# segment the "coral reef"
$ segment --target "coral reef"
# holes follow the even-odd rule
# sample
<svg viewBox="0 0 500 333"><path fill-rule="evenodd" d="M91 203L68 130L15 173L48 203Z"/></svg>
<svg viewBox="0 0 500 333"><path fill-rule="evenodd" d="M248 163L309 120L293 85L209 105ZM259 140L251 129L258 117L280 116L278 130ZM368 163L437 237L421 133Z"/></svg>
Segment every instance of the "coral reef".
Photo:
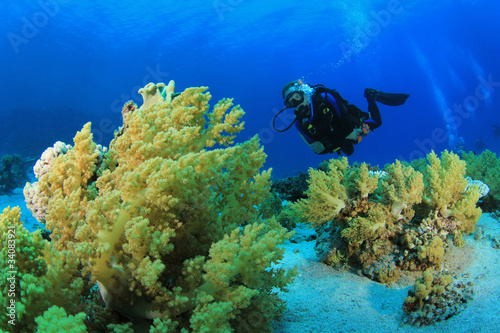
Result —
<svg viewBox="0 0 500 333"><path fill-rule="evenodd" d="M304 192L307 190L307 184L308 174L301 172L297 176L284 178L279 180L273 180L273 183L271 187L271 191L277 193L282 200L292 201L293 202L303 198L305 198Z"/></svg>
<svg viewBox="0 0 500 333"><path fill-rule="evenodd" d="M472 179L481 181L489 187L490 191L482 200L481 207L487 211L491 212L499 209L500 205L500 160L495 153L488 150L486 150L479 155L472 153L465 153L462 155L467 164L467 170L466 175L472 178Z"/></svg>
<svg viewBox="0 0 500 333"><path fill-rule="evenodd" d="M404 303L403 307L405 314L403 321L411 325L418 326L428 325L434 322L445 320L459 313L466 308L468 302L474 299L474 286L472 282L456 281L451 275L440 272L435 274L426 270L421 278L417 278L413 289L409 291Z"/></svg>
<svg viewBox="0 0 500 333"><path fill-rule="evenodd" d="M3 155L0 162L0 195L12 193L14 189L22 187L28 179L25 160L21 156L17 155Z"/></svg>
<svg viewBox="0 0 500 333"><path fill-rule="evenodd" d="M425 163L417 161L414 166L397 162L385 166L384 170L372 171L368 165L350 166L346 158L330 161L324 170L309 169L310 185L306 193L308 199L302 199L292 204L291 208L301 221L308 222L317 227L318 235L316 251L325 263L348 265L360 269L362 273L372 279L385 283L394 282L399 278L402 270L421 271L429 269L440 269L443 260L445 249L448 245L447 239L452 238L455 246L463 246L462 235L472 233L482 211L476 207L479 197L479 187L468 183L465 177L465 163L455 154L445 151L440 158L433 152L428 155Z"/></svg>
<svg viewBox="0 0 500 333"><path fill-rule="evenodd" d="M278 246L293 235L274 220L260 218L257 208L269 195L271 170L259 171L267 158L256 136L243 143L234 144L234 137L244 127L240 119L245 112L229 99L220 100L210 111L209 102L211 97L206 87L190 88L179 94L174 94L174 81L167 84L149 84L139 91L145 102L139 107L129 103L124 108L124 126L117 131L107 150L93 143L90 124L86 124L75 137L73 146L58 144L48 150L37 165L38 183L26 185L25 194L29 207L51 233L49 242L44 241L39 234L29 234L39 251L37 256L44 268L32 279L43 286L53 285L52 274L61 270L61 284L52 293L56 299L47 299L42 303L20 301L19 307L35 304L29 312L31 317L47 318L73 316L80 319L80 311L91 317L85 324L89 327L106 316L81 305L97 284L101 294L108 307L133 320L134 326L154 319L151 331L193 332L270 331L269 323L279 316L285 304L276 295L292 281L295 272L272 267L283 257L283 250ZM129 329L126 323L114 320L105 324L116 329ZM20 284L21 294L38 295L36 291ZM50 305L57 305L65 311L49 309Z"/></svg>

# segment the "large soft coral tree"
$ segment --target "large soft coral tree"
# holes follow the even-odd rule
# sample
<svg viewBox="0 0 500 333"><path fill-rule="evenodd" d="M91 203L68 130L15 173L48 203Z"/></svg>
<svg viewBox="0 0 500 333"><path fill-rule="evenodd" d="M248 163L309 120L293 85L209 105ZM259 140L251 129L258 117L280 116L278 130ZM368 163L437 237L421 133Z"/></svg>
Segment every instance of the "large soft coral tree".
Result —
<svg viewBox="0 0 500 333"><path fill-rule="evenodd" d="M239 118L245 113L229 99L221 100L211 111L208 103L211 97L206 88L190 88L179 94L174 94L173 80L168 86L151 84L140 90L145 103L139 108L129 102L124 113L124 126L117 132L106 154L93 142L89 123L76 135L74 148L54 158L48 172L40 178L34 195L44 197L46 201L29 198L28 202L47 202L47 207L39 207L44 211L47 228L52 231L51 238L53 247L78 258L83 275L98 283L103 298L109 306L131 318L156 318L155 326L164 330L231 331L248 323L246 316L260 316L261 320L252 329L262 331L270 330L269 321L280 313L283 303L278 299L276 290L284 290L295 274L271 266L282 258L284 252L278 246L292 235L273 220L259 219L256 207L269 196L271 170L260 171L266 158L257 136L243 143L234 144L235 135L244 128Z"/></svg>

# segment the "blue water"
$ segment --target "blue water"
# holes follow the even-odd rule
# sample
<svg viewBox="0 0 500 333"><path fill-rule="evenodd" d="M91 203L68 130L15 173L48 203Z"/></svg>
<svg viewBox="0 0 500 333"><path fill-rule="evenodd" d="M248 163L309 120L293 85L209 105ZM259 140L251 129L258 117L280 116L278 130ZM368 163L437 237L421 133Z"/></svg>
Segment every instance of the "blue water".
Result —
<svg viewBox="0 0 500 333"><path fill-rule="evenodd" d="M317 155L306 146L293 127L283 134L272 130L272 117L284 106L280 90L289 81L303 77L311 84L322 84L336 89L350 102L366 110L363 90L367 87L393 92L411 93L406 105L397 107L380 106L384 124L359 144L350 160L382 165L398 158L407 160L422 157L431 150L452 149L458 137L463 137L467 149L478 151L485 148L500 153L500 138L493 136L492 125L499 124L500 66L497 61L500 50L498 18L500 3L491 0L431 1L427 0L385 1L352 0L328 1L211 0L203 1L111 1L107 0L89 1L63 0L19 1L1 3L0 86L2 100L0 130L0 154L15 153L38 158L45 148L60 140L69 143L85 122L92 121L96 141L107 146L115 128L121 125L121 105L130 98L141 102L136 90L149 82L176 80L177 91L193 86L209 86L214 101L230 96L246 110L245 129L238 138L242 141L258 133L268 155L267 166L273 168L275 177L292 175L335 155ZM277 126L285 126L280 119Z"/></svg>

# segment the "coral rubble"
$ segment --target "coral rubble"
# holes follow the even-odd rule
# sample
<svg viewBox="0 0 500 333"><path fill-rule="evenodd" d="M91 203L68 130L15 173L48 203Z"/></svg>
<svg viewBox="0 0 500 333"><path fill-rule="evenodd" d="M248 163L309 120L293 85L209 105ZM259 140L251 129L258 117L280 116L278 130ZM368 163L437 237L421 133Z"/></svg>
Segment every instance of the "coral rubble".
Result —
<svg viewBox="0 0 500 333"><path fill-rule="evenodd" d="M434 322L445 320L461 312L474 297L474 284L471 282L457 281L449 274L437 273L426 271L421 278L417 278L413 289L409 291L408 295L404 302L403 308L405 313L403 321L411 325L418 326L428 325Z"/></svg>

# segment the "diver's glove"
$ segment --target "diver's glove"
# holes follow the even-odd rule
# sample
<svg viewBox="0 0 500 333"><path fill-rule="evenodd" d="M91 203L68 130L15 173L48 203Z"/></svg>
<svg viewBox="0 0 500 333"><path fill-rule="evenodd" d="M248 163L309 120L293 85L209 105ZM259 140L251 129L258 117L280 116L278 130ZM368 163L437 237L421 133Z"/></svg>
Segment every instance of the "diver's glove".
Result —
<svg viewBox="0 0 500 333"><path fill-rule="evenodd" d="M357 128L353 130L349 135L345 137L345 139L355 141L357 142L358 141L358 137L363 135L362 129L361 128Z"/></svg>

